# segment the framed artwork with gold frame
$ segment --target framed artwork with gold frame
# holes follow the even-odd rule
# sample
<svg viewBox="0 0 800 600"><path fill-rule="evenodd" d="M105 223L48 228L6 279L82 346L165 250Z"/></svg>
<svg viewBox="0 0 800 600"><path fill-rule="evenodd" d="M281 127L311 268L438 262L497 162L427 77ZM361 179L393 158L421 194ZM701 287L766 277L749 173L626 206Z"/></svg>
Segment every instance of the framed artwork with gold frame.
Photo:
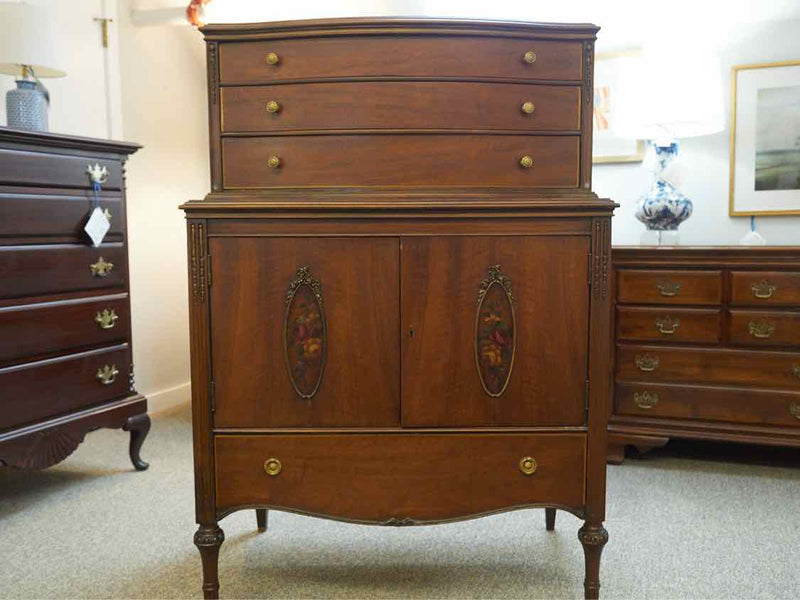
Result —
<svg viewBox="0 0 800 600"><path fill-rule="evenodd" d="M734 216L771 215L800 215L800 60L734 66L732 72L732 107L730 148L729 215Z"/></svg>
<svg viewBox="0 0 800 600"><path fill-rule="evenodd" d="M645 141L619 137L613 134L617 94L623 60L641 56L641 47L619 51L597 53L595 58L593 108L593 155L592 162L596 164L641 162L645 154Z"/></svg>

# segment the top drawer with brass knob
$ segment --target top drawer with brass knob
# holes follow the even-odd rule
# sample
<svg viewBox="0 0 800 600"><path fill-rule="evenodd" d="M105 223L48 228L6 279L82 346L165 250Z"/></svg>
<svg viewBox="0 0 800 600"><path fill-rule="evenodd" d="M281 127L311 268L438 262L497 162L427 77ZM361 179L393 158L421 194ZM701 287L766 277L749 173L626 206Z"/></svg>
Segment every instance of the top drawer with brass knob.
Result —
<svg viewBox="0 0 800 600"><path fill-rule="evenodd" d="M789 306L800 304L800 272L784 271L732 271L731 276L731 304L742 306L780 305Z"/></svg>
<svg viewBox="0 0 800 600"><path fill-rule="evenodd" d="M581 81L585 60L583 42L507 37L466 36L462 35L415 36L407 35L350 37L338 36L323 38L265 40L254 42L230 42L221 44L219 50L219 76L222 84L261 83L279 81L363 77L509 78L526 80Z"/></svg>
<svg viewBox="0 0 800 600"><path fill-rule="evenodd" d="M722 299L722 271L668 270L632 269L617 269L616 275L617 291L617 302L627 304L669 304L692 305L718 305Z"/></svg>
<svg viewBox="0 0 800 600"><path fill-rule="evenodd" d="M306 130L387 129L464 129L579 132L581 115L581 90L579 86L522 84L499 84L468 82L384 82L373 82L293 84L227 87L222 89L221 127L224 133Z"/></svg>

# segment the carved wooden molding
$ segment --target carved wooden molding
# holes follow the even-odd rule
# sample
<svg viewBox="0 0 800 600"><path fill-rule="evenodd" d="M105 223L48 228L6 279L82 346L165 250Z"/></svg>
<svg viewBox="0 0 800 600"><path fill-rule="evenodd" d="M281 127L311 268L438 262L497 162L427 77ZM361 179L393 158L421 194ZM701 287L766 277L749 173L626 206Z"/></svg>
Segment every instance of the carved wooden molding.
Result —
<svg viewBox="0 0 800 600"><path fill-rule="evenodd" d="M212 104L216 106L218 99L219 82L218 71L218 62L217 58L218 54L218 44L215 42L208 42L208 63L209 91Z"/></svg>
<svg viewBox="0 0 800 600"><path fill-rule="evenodd" d="M222 544L225 538L223 530L215 526L201 526L196 532L194 536L194 544L199 547L210 546L218 546Z"/></svg>
<svg viewBox="0 0 800 600"><path fill-rule="evenodd" d="M501 265L491 265L488 270L488 275L480 284L478 292L478 304L475 323L474 343L476 366L480 382L486 394L492 397L498 397L503 394L509 383L514 361L516 344L514 302L511 280L501 272Z"/></svg>
<svg viewBox="0 0 800 600"><path fill-rule="evenodd" d="M395 527L406 526L411 526L419 524L419 522L413 519L407 517L403 518L393 517L379 524L383 526L391 526Z"/></svg>
<svg viewBox="0 0 800 600"><path fill-rule="evenodd" d="M45 469L62 461L75 451L85 438L86 431L67 431L60 427L34 432L26 441L24 453L12 455L14 458L5 458L0 450L0 463L10 466L23 469Z"/></svg>
<svg viewBox="0 0 800 600"><path fill-rule="evenodd" d="M585 526L578 531L578 538L583 545L590 546L602 546L606 544L609 538L608 532L602 526L594 528L590 528Z"/></svg>
<svg viewBox="0 0 800 600"><path fill-rule="evenodd" d="M316 393L321 385L326 361L327 339L327 329L323 307L322 284L312 277L308 266L302 266L296 269L295 279L291 281L286 293L286 310L284 320L284 333L285 337L284 352L285 363L291 383L297 395L305 399L311 399Z"/></svg>
<svg viewBox="0 0 800 600"><path fill-rule="evenodd" d="M592 106L593 90L592 86L593 78L594 54L594 43L591 41L584 41L584 100L587 105Z"/></svg>
<svg viewBox="0 0 800 600"><path fill-rule="evenodd" d="M206 259L206 243L204 227L202 223L192 223L190 227L191 255L191 270L193 297L194 302L199 304L205 302L205 295L207 284Z"/></svg>
<svg viewBox="0 0 800 600"><path fill-rule="evenodd" d="M594 219L593 243L592 258L592 285L594 296L605 299L608 295L608 285L610 265L610 227L607 219Z"/></svg>

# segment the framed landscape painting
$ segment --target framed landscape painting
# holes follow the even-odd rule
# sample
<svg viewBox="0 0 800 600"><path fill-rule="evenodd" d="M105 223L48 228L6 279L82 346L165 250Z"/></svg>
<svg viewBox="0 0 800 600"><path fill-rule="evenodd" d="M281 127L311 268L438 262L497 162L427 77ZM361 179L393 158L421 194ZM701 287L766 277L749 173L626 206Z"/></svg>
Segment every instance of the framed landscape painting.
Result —
<svg viewBox="0 0 800 600"><path fill-rule="evenodd" d="M624 61L641 56L641 49L638 48L615 52L597 53L595 60L593 106L593 163L609 163L642 162L645 152L645 142L641 140L621 138L614 135L615 111L617 106L616 102L619 86L619 81Z"/></svg>
<svg viewBox="0 0 800 600"><path fill-rule="evenodd" d="M800 60L786 62L735 66L732 75L732 111L730 153L730 216L800 214Z"/></svg>

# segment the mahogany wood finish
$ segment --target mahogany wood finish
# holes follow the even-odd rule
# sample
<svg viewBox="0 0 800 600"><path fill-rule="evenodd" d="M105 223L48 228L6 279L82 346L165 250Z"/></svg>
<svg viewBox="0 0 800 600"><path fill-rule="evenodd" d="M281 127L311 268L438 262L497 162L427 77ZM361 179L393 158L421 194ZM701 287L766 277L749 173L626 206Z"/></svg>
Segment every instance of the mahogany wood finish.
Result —
<svg viewBox="0 0 800 600"><path fill-rule="evenodd" d="M800 286L800 247L752 248L641 248L614 248L614 268L617 281L615 399L610 425L609 461L622 462L625 444L642 449L663 445L670 436L800 447ZM641 335L651 317L659 313L681 319L674 335L654 336ZM665 289L676 294L662 298L654 284L666 282Z"/></svg>
<svg viewBox="0 0 800 600"><path fill-rule="evenodd" d="M235 510L255 510L258 530L266 529L267 509L295 511L319 517L393 526L439 523L524 507L546 507L546 527L553 529L558 507L586 521L579 535L586 556L585 596L598 598L600 553L607 539L604 523L607 428L612 389L610 219L615 204L591 193L591 121L594 26L414 19L342 19L206 27L212 193L187 205L196 510L205 597L219 596L218 555L224 536L218 521Z"/></svg>
<svg viewBox="0 0 800 600"><path fill-rule="evenodd" d="M129 451L135 469L142 470L148 467L138 454L149 429L146 399L134 391L131 359L130 310L128 291L124 174L124 162L140 147L134 144L0 128L0 405L0 464L24 468L46 468L64 459L76 449L88 432L101 427L121 428L132 433ZM95 203L86 169L91 163L107 167L109 175L99 195L99 206L110 214L112 226L102 245L95 249L82 229ZM93 273L91 266L102 258L115 266Z"/></svg>

